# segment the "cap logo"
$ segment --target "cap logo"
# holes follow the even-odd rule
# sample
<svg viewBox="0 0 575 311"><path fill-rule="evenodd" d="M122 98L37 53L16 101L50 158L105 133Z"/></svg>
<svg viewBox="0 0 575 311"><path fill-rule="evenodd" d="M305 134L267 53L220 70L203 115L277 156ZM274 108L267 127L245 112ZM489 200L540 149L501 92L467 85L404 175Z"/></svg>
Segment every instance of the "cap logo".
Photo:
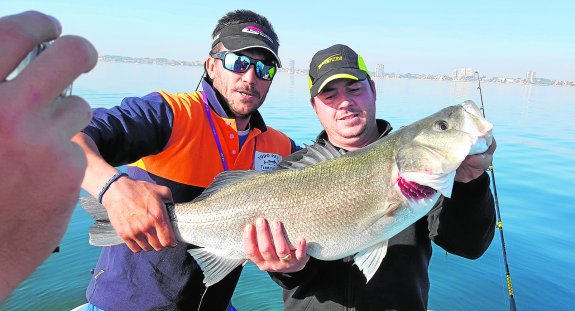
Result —
<svg viewBox="0 0 575 311"><path fill-rule="evenodd" d="M330 56L321 62L318 66L318 70L321 69L322 66L335 61L341 61L343 60L343 56L339 54L335 54L335 55Z"/></svg>
<svg viewBox="0 0 575 311"><path fill-rule="evenodd" d="M273 43L274 41L259 28L254 26L247 26L242 29L242 32L248 33L256 35L259 35L265 38L271 42Z"/></svg>

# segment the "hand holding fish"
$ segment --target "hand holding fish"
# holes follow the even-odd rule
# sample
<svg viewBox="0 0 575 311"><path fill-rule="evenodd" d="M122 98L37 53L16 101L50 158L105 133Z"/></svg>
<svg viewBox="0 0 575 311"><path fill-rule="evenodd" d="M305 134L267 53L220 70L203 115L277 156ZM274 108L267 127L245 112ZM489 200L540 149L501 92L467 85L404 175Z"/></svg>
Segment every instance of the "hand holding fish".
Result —
<svg viewBox="0 0 575 311"><path fill-rule="evenodd" d="M496 149L496 143L494 138L492 138L492 142L488 149L484 153L471 155L467 156L460 166L456 171L455 181L466 183L471 181L477 178L487 170L491 164L493 159L493 155Z"/></svg>
<svg viewBox="0 0 575 311"><path fill-rule="evenodd" d="M88 160L88 167L81 186L95 198L102 196L103 212L108 214L97 217L106 217L123 242L125 242L132 252L138 252L144 250L148 251L153 249L158 251L176 244L176 240L164 202L173 202L170 189L144 181L139 181L126 177L117 178L110 184L110 176L115 176L119 171L104 160L95 143L89 136L83 133L79 133L72 138L85 152ZM103 187L107 187L101 196Z"/></svg>
<svg viewBox="0 0 575 311"><path fill-rule="evenodd" d="M269 224L264 218L257 218L256 225L248 224L245 228L243 234L243 243L245 252L248 258L257 265L260 270L271 272L296 272L302 270L310 257L306 252L306 243L305 239L300 239L297 244L297 247L293 247L286 236L283 226L279 220L275 220Z"/></svg>
<svg viewBox="0 0 575 311"><path fill-rule="evenodd" d="M133 180L129 178L120 178L112 185L103 198L103 204L107 209L109 218L112 225L130 249L134 253L144 250L148 251L153 250L159 251L170 246L175 246L176 240L164 202L172 202L171 191L166 187L156 185L148 182Z"/></svg>

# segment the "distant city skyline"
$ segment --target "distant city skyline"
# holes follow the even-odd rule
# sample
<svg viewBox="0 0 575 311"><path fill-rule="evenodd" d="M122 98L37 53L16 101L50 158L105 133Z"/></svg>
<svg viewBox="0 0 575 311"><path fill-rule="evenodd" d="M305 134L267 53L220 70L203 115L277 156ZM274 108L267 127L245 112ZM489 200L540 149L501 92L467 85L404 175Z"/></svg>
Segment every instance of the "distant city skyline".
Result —
<svg viewBox="0 0 575 311"><path fill-rule="evenodd" d="M373 78L394 78L440 80L469 81L475 81L478 77L487 82L512 83L538 84L543 85L570 86L575 86L575 81L547 79L548 78L535 78L536 73L530 70L526 73L525 78L515 77L500 77L496 76L488 77L469 67L457 68L450 74L403 73L385 73L384 68L384 64L377 64L375 70L369 70ZM174 66L203 66L204 61L197 60L195 61L171 60L166 58L156 58L144 57L138 58L125 56L111 55L100 55L98 60L104 62L129 63ZM309 68L296 68L294 59L289 59L287 65L278 70L292 74L307 74Z"/></svg>
<svg viewBox="0 0 575 311"><path fill-rule="evenodd" d="M211 33L218 19L230 10L242 8L251 9L265 16L272 22L280 40L280 55L285 67L292 58L298 67L305 68L316 51L337 43L347 44L363 56L367 66L373 70L377 64L385 64L386 72L423 72L436 74L449 72L457 68L473 68L488 76L524 77L528 71L536 72L538 77L575 81L575 42L572 38L575 30L572 14L575 10L575 1L557 1L535 2L512 0L506 1L486 0L474 3L462 1L427 1L415 2L365 1L358 5L345 5L323 0L309 1L295 0L283 5L275 2L240 3L223 0L198 3L190 1L174 0L158 5L157 1L139 0L113 1L109 0L89 1L60 0L56 1L26 0L9 1L0 3L0 11L4 15L34 9L54 15L63 23L63 33L81 35L93 42L101 55L120 55L187 60L203 60L208 56L211 40Z"/></svg>

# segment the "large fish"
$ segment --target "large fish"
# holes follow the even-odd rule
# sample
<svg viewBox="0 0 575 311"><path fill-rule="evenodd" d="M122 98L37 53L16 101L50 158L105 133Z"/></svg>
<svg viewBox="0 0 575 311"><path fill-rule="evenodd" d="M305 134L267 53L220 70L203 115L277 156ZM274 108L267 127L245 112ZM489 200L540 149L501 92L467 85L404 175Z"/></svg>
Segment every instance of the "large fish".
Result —
<svg viewBox="0 0 575 311"><path fill-rule="evenodd" d="M363 148L342 155L332 147L316 144L293 155L279 165L284 168L268 172L244 171L229 171L221 173L207 189L192 202L168 206L169 214L178 240L202 247L188 250L204 272L204 282L209 286L219 281L235 268L247 262L242 243L243 227L260 217L282 220L290 241L305 236L308 245L307 252L310 256L323 260L334 260L351 256L369 281L385 256L389 239L428 213L441 194L450 198L456 170L467 155L486 151L491 142L492 125L482 117L480 111L471 100L460 105L448 107L411 125L406 126ZM98 220L90 234L90 243L99 247L123 243L107 220L107 216L101 205L84 202L84 207Z"/></svg>

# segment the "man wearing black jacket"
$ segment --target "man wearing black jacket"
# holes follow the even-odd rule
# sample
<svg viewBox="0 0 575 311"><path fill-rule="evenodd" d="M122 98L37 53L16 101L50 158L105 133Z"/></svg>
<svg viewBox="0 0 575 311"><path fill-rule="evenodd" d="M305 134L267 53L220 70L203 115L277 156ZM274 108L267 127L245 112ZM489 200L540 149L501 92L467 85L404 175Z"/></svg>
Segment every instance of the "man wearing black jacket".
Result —
<svg viewBox="0 0 575 311"><path fill-rule="evenodd" d="M428 267L432 252L431 241L453 254L472 259L480 257L486 250L493 239L495 223L495 214L493 198L489 189L490 179L485 171L491 162L496 145L494 141L484 154L468 156L457 171L452 198L441 197L430 213L389 240L387 254L373 278L367 283L363 274L353 262L347 258L331 261L323 261L311 258L305 253L306 243L303 239L292 245L285 237L281 223L274 221L268 225L264 219L258 219L255 226L247 225L244 234L244 247L249 258L262 270L271 272L272 279L284 289L285 310L427 310L429 286ZM359 149L388 134L392 130L389 122L375 119L376 88L361 57L346 45L335 45L315 54L310 65L309 78L310 83L311 103L324 129L317 139L317 143L330 144L343 151Z"/></svg>

